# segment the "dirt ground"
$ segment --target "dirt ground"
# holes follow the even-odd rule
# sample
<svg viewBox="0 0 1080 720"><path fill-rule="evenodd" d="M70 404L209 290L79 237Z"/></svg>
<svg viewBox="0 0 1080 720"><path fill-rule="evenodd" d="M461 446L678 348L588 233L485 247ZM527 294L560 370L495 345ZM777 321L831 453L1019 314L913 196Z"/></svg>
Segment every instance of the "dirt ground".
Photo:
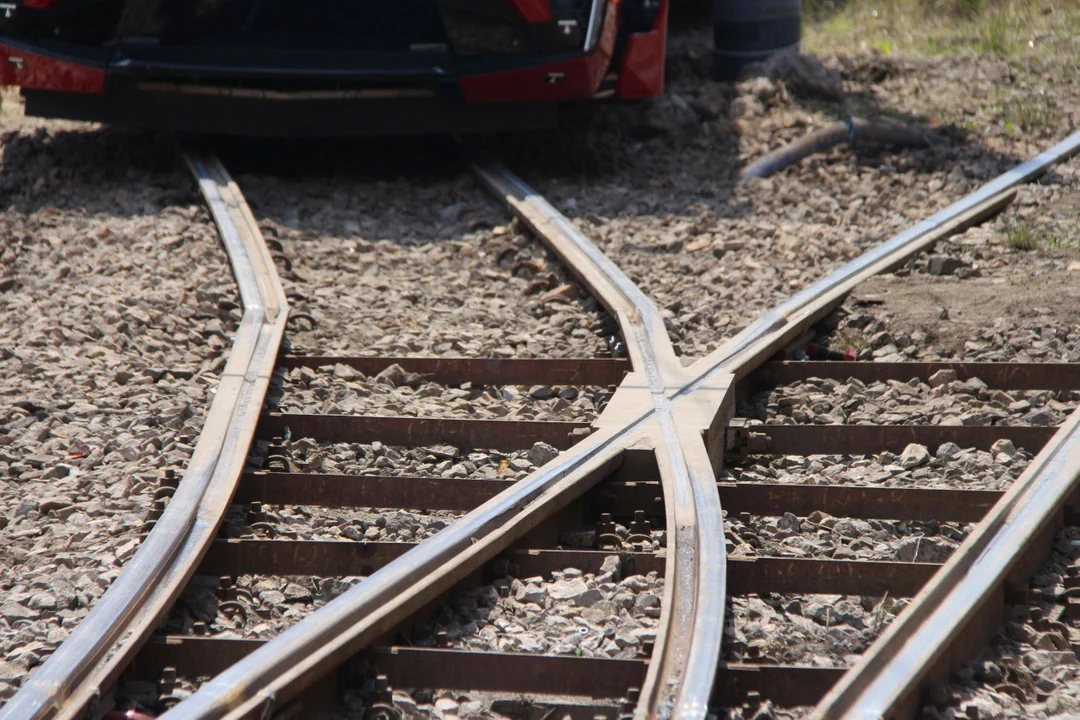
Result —
<svg viewBox="0 0 1080 720"><path fill-rule="evenodd" d="M995 320L1002 317L1074 325L1080 314L1080 289L1076 270L1051 270L1040 274L1036 282L1032 281L1031 273L1021 269L1006 277L978 278L959 283L955 279L930 276L901 281L890 277L878 277L862 286L854 298L864 300L872 297L880 315L902 318L897 325L909 334L918 331L934 337L941 358L959 357L964 354L965 346L981 329L992 325ZM947 319L942 318L942 309L947 310Z"/></svg>
<svg viewBox="0 0 1080 720"><path fill-rule="evenodd" d="M1075 159L1061 165L1039 183L1023 188L1011 207L1000 216L942 243L932 252L939 257L951 257L973 269L958 275L937 275L927 272L927 258L916 260L901 272L877 276L858 288L851 299L857 304L872 307L876 314L890 318L893 331L909 334L920 332L934 345L934 356L944 358L966 358L981 333L1005 322L1030 328L1076 328L1080 310L1080 248L1076 223L1077 171L1080 165Z"/></svg>
<svg viewBox="0 0 1080 720"><path fill-rule="evenodd" d="M811 69L826 80L826 92L785 73L748 78L736 84L714 82L709 75L712 41L707 12L673 19L665 97L639 103L590 106L570 115L560 132L505 139L495 150L571 218L657 300L684 355L703 356L771 306L874 245L945 206L1072 132L1080 107L1073 37L1067 34L1080 13L1072 4L1008 3L1010 15L993 2L981 11L914 0L893 0L874 11L869 2L807 3L806 45ZM887 119L934 138L930 148L839 147L814 154L768 178L739 183L739 171L771 150L847 118ZM1077 233L1058 231L1075 216L1073 200L1063 193L1060 207L1014 205L1002 220L1033 236L1024 251L1036 256L1074 252ZM898 20L917 8L935 21L915 28ZM936 45L908 40L922 31L939 37ZM977 39L993 29L993 50ZM1018 21L1012 30L997 21L998 16Z"/></svg>

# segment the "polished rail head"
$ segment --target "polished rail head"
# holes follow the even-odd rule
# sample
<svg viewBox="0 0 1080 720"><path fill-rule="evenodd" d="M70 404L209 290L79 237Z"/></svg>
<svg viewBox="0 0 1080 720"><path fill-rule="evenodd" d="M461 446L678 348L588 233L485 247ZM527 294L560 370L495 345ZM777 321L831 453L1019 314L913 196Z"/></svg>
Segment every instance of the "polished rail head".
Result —
<svg viewBox="0 0 1080 720"><path fill-rule="evenodd" d="M516 178L504 195L517 201L516 208L542 237L550 231L572 239L564 258L574 269L591 268L585 283L617 315L631 344L635 362L642 364L654 402L617 429L596 434L567 457L554 462L521 484L528 489L523 496L505 492L464 518L457 534L456 524L439 535L446 543L426 542L387 568L377 583L366 582L268 644L262 656L238 664L171 711L167 717L237 717L272 698L274 692L326 668L358 648L356 626L347 624L365 604L398 590L414 593L413 599L430 597L430 582L425 573L444 566L436 562L455 542L488 543L465 561L459 554L457 572L479 565L485 553L495 553L509 517L522 524L522 502L536 511L546 501L580 492L583 476L593 476L611 463L624 442L644 431L647 424L659 420L658 449L676 471L679 503L694 503L679 512L690 523L682 546L694 560L680 567L691 576L693 602L682 598L679 609L700 621L697 643L667 649L686 674L653 691L652 709L663 693L668 699L656 715L703 718L718 661L722 623L723 573L723 539L714 487L710 496L702 477L711 479L711 468L699 477L701 458L687 459L683 453L701 454L697 439L672 437L671 412L709 383L726 384L717 378L742 376L829 310L860 280L920 250L972 218L994 212L1009 201L1009 190L1077 150L1080 133L998 178L971 195L862 256L764 315L724 346L680 375L671 362L675 355L653 304L609 261L565 219ZM383 607L362 616L372 630L393 625L394 620ZM702 551L701 527L710 533L720 529L717 558ZM302 641L308 655L288 655L288 669L269 656ZM495 188L490 165L477 175ZM526 217L525 206L541 213ZM649 670L655 682L662 674Z"/></svg>
<svg viewBox="0 0 1080 720"><path fill-rule="evenodd" d="M951 645L965 632L968 621L1002 584L1015 565L1080 484L1080 410L1076 411L978 526L977 530L960 548L900 616L818 705L813 714L813 718L846 718L850 720L871 720L896 716L899 705L913 692Z"/></svg>
<svg viewBox="0 0 1080 720"><path fill-rule="evenodd" d="M167 508L128 565L75 631L0 711L2 720L73 717L81 713L123 658L137 649L160 615L168 610L174 593L178 593L216 532L216 523L208 528L206 518L223 514L228 501L209 512L204 503L223 482L239 482L239 471L234 467L237 448L245 450L263 399L270 370L284 327L285 295L267 251L252 243L248 229L239 226L228 211L226 198L216 191L213 178L221 167L199 156L189 155L188 160L210 202L243 299L244 312L224 373L189 465Z"/></svg>
<svg viewBox="0 0 1080 720"><path fill-rule="evenodd" d="M892 716L929 673L1015 565L1032 541L1058 511L1080 481L1080 411L1074 412L985 518L976 530L913 602L815 708L814 718L848 718L861 720ZM1004 174L971 195L915 227L930 231L943 225L958 214L969 211L1016 186L1044 172L1046 168L1075 154L1080 148L1080 132L1074 133L1043 153ZM914 239L911 230L889 242L897 246Z"/></svg>
<svg viewBox="0 0 1080 720"><path fill-rule="evenodd" d="M483 162L472 168L479 180L504 201L577 276L619 320L637 368L646 379L651 396L645 402L655 410L656 423L651 434L665 491L670 554L667 563L666 602L650 667L635 714L637 718L677 716L686 720L704 719L719 659L726 594L724 568L726 554L719 500L715 489L714 460L705 442L705 433L714 423L724 401L700 403L697 397L714 395L704 390L684 403L672 403L667 394L686 385L686 375L657 306L616 264L538 193L497 162ZM697 404L706 406L704 424ZM729 383L720 394L728 396Z"/></svg>
<svg viewBox="0 0 1080 720"><path fill-rule="evenodd" d="M501 164L492 160L472 165L473 175L491 192L501 199L544 241L546 246L573 270L576 276L619 322L628 343L635 368L649 376L655 372L650 384L664 382L660 375L664 369L681 371L681 366L675 353L659 310L653 301L607 256L544 198Z"/></svg>
<svg viewBox="0 0 1080 720"><path fill-rule="evenodd" d="M805 314L807 308L819 304L821 298L847 292L864 279L921 250L962 226L962 221L976 222L996 212L1007 204L1015 187L1042 174L1049 167L1070 157L1080 149L1080 132L1077 132L1031 159L1004 173L958 201L891 238L798 293L754 321L732 339L695 364L692 369L703 374L710 368L722 366L738 366L744 373L751 362L747 354L752 345L791 322L796 314Z"/></svg>
<svg viewBox="0 0 1080 720"><path fill-rule="evenodd" d="M679 669L660 679L663 662L653 663L651 697L643 697L637 713L700 719L705 713L719 657L720 631L710 638L708 633L722 626L724 554L712 559L700 551L703 539L697 535L698 520L704 520L721 538L714 546L723 549L718 500L699 479L690 480L690 467L697 468L701 461L687 462L683 448L697 449L695 445L673 435L672 408L721 377L745 374L842 299L855 284L892 263L917 252L966 221L1000 210L1010 199L1008 190L1062 156L1052 152L1024 165L958 203L853 261L759 319L734 339L683 373L672 351L656 338L668 338L654 304L605 256L567 220L523 182L498 165L489 163L473 168L478 178L503 199L578 275L581 280L621 322L636 366L642 369L654 400L645 412L635 419L635 428L640 431L646 422L655 422L651 431L662 465L670 470L665 495L681 506L685 525L672 521L672 527L684 529L683 544L693 561L678 566L679 549L672 553L675 576L683 575L694 589L676 599L678 619L685 632L696 613L701 612L700 643L666 643L658 637L657 655L672 659L668 665ZM238 717L282 683L265 682L259 691L259 663L253 659L244 675L218 677L217 713L233 708L229 714L205 714L193 705L203 691L175 708L173 717ZM286 651L287 643L302 640L305 622L295 626L295 636L272 641L262 662L272 661L271 652ZM249 702L240 706L234 693L230 705L220 704L229 698L228 685L243 686ZM712 609L719 608L719 619L704 617L712 600ZM612 443L625 439L623 429L610 434ZM356 602L364 595L363 584L354 590ZM656 345L661 345L662 360L657 358ZM711 479L711 467L704 474Z"/></svg>

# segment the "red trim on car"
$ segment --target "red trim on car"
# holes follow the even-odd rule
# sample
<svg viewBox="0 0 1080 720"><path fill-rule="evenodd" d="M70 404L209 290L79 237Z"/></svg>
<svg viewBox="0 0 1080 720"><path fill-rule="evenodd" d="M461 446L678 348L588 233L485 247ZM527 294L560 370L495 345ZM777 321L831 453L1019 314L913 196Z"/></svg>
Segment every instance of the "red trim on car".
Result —
<svg viewBox="0 0 1080 720"><path fill-rule="evenodd" d="M93 94L100 94L104 91L106 72L102 69L90 67L33 54L0 45L0 83L7 85L16 85L26 88Z"/></svg>
<svg viewBox="0 0 1080 720"><path fill-rule="evenodd" d="M503 72L461 78L460 83L468 103L498 102L542 102L575 100L588 98L598 89L610 64L616 39L618 12L618 0L608 0L601 37L594 51L586 56L567 61Z"/></svg>
<svg viewBox="0 0 1080 720"><path fill-rule="evenodd" d="M552 20L549 0L510 0L510 2L515 8L520 16L526 21L530 23L546 23Z"/></svg>
<svg viewBox="0 0 1080 720"><path fill-rule="evenodd" d="M667 29L668 0L661 0L661 4L653 29L647 32L632 34L628 39L616 87L617 96L626 99L632 99L656 96L663 93L664 81Z"/></svg>

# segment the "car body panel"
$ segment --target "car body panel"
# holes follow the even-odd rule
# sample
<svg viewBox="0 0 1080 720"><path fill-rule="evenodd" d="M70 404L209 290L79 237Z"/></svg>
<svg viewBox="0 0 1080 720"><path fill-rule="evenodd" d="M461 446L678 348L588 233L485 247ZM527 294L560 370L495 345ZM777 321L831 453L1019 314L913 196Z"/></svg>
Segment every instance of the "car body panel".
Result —
<svg viewBox="0 0 1080 720"><path fill-rule="evenodd" d="M56 0L43 8L32 7L29 0L18 0L13 18L0 18L0 84L21 86L30 113L175 129L199 130L200 118L189 113L232 113L235 124L204 118L213 131L246 134L320 134L326 124L331 134L373 134L407 126L409 132L464 132L472 122L481 131L528 128L554 117L547 105L604 97L641 98L662 93L668 0L395 0L383 3L343 0L297 5L290 0ZM385 110L385 116L399 120L408 112L420 112L426 122L389 123L367 116ZM535 113L503 107L518 104L534 105ZM94 102L82 95L103 95L106 99ZM252 127L264 119L269 130Z"/></svg>

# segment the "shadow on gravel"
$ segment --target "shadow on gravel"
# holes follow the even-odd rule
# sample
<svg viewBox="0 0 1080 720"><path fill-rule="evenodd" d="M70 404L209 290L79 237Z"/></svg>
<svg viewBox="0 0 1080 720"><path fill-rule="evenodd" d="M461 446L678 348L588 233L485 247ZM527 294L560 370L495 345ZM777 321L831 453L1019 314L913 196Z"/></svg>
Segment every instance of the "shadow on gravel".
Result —
<svg viewBox="0 0 1080 720"><path fill-rule="evenodd" d="M596 101L563 107L561 126L557 130L472 138L460 142L450 137L271 140L240 138L209 138L233 172L273 175L286 179L333 178L375 182L396 179L425 183L445 180L465 172L470 153L494 154L542 190L550 183L622 186L628 191L627 211L644 215L699 216L702 205L719 218L749 217L755 213L753 193L738 192L736 180L740 167L760 154L756 147L746 148L747 127L767 119L773 108L762 117L741 117L737 109L747 90L709 79L711 44L710 3L696 0L678 5L672 20L665 96L639 102ZM73 184L108 186L135 176L174 190L177 202L190 202L198 196L195 187L176 182L177 160L171 135L103 128L7 133L3 141L0 203L29 211L44 207L68 207L71 200L63 190ZM931 117L899 112L888 104L876 87L889 79L919 71L918 66L888 57L861 56L838 59L848 92L842 102L793 96L793 109L837 119L887 116L912 126L931 128L946 141L937 147L900 153L858 151L850 160L855 167L879 167L883 161L897 161L897 170L929 174L963 163L972 179L985 180L1025 159L1001 154L973 140L971 131L956 125L935 126ZM801 131L780 127L765 139L765 146L773 149ZM122 205L103 201L101 205L85 208L92 212L118 212ZM589 213L583 206L562 206L568 214Z"/></svg>
<svg viewBox="0 0 1080 720"><path fill-rule="evenodd" d="M6 132L0 137L0 206L23 213L32 213L46 208L83 209L89 214L106 214L124 217L146 214L138 200L140 188L150 187L156 192L155 203L189 205L198 201L199 195L194 184L178 181L178 167L174 143L169 135L110 128L88 128L84 129L40 130L30 133Z"/></svg>
<svg viewBox="0 0 1080 720"><path fill-rule="evenodd" d="M461 143L448 136L427 137L335 138L290 139L285 140L254 138L209 138L208 142L216 149L231 172L270 175L288 180L340 178L352 182L375 182L402 179L429 182L456 176L468 169Z"/></svg>

